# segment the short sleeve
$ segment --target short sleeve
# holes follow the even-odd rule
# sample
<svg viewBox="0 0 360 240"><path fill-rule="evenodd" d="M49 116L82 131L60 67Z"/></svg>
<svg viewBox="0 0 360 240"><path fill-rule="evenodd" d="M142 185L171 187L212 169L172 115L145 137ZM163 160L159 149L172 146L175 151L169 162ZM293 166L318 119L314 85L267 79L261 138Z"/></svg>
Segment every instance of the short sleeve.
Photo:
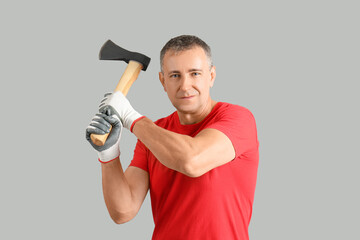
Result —
<svg viewBox="0 0 360 240"><path fill-rule="evenodd" d="M148 172L149 172L148 167L148 151L145 145L139 140L138 139L134 152L134 156L130 164L130 166L132 166L140 168Z"/></svg>
<svg viewBox="0 0 360 240"><path fill-rule="evenodd" d="M248 152L258 151L258 147L259 145L257 137L257 131L255 119L252 113L247 109L243 107L235 105L229 105L217 114L215 121L205 128L211 128L219 130L227 136L233 144L235 152L235 158L242 156L246 156Z"/></svg>

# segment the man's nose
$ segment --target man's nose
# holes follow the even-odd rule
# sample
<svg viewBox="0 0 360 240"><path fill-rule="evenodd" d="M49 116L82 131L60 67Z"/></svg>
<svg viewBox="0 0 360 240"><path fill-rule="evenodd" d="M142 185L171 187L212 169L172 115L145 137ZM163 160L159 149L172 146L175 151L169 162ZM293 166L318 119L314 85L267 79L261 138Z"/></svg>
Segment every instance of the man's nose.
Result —
<svg viewBox="0 0 360 240"><path fill-rule="evenodd" d="M183 75L181 79L180 86L181 90L185 90L185 91L191 88L192 84L192 79L187 75Z"/></svg>

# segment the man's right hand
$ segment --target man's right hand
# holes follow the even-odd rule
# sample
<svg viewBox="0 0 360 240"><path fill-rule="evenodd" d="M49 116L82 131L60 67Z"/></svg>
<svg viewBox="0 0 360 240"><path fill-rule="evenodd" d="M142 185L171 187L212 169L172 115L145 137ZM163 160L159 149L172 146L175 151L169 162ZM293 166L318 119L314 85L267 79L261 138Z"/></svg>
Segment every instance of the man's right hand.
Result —
<svg viewBox="0 0 360 240"><path fill-rule="evenodd" d="M143 116L133 109L133 108L128 100L121 91L117 91L117 92L105 94L104 98L101 102L101 103L99 107L99 112L109 115L111 115L116 114L122 122L123 126L131 131L132 130L131 128L136 121L143 117Z"/></svg>
<svg viewBox="0 0 360 240"><path fill-rule="evenodd" d="M98 153L99 161L103 163L109 162L115 159L120 156L120 148L119 146L122 129L122 123L116 115L109 116L104 114L96 114L90 123L86 130L86 138L92 146L96 151ZM105 134L110 132L110 133L108 138L103 146L98 146L93 143L90 137L91 134L97 134L101 135ZM111 133L110 131L111 125L112 126Z"/></svg>

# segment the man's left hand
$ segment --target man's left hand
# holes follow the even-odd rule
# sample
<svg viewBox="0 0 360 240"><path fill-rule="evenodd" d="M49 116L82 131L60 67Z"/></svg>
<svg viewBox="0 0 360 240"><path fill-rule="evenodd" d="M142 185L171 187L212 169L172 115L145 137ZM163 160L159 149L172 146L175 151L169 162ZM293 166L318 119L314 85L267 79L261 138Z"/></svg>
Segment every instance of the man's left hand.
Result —
<svg viewBox="0 0 360 240"><path fill-rule="evenodd" d="M99 112L103 113L107 115L111 115L116 114L120 119L121 120L124 127L130 130L134 122L139 119L143 116L133 109L133 108L130 103L127 99L123 94L122 92L118 91L113 93L105 94L103 99L99 107Z"/></svg>

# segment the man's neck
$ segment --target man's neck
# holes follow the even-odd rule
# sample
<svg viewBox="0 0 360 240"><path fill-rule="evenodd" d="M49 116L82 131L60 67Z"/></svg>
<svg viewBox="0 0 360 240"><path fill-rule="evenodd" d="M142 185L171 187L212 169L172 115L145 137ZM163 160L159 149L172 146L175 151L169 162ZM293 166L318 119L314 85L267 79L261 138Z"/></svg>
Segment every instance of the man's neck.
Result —
<svg viewBox="0 0 360 240"><path fill-rule="evenodd" d="M204 107L195 113L186 113L178 111L177 111L179 118L179 120L182 125L186 125L195 124L201 122L212 110L217 103L217 102L211 99L203 106Z"/></svg>

